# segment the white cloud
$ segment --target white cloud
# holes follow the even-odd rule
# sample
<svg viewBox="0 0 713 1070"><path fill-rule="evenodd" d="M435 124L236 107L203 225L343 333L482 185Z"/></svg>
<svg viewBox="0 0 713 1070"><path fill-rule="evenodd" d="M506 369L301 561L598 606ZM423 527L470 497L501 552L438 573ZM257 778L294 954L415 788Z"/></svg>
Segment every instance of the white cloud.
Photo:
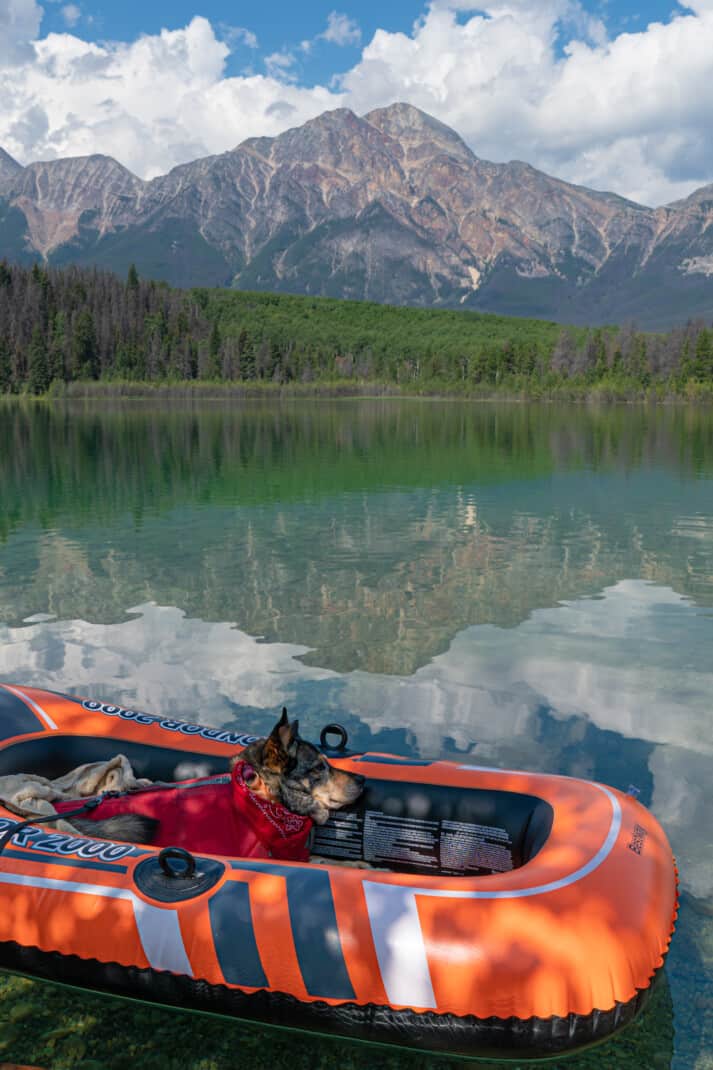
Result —
<svg viewBox="0 0 713 1070"><path fill-rule="evenodd" d="M24 31L15 33L12 53L7 47L7 37L2 38L0 68L0 144L21 162L97 152L109 154L143 177L149 177L187 160L231 148L247 136L278 133L288 125L296 125L335 105L336 96L324 88L302 89L286 84L285 67L273 58L271 74L227 78L224 69L230 46L218 39L209 21L197 16L183 29L144 36L131 43L91 43L69 33L48 35L31 45L40 23L29 18L32 0L11 0L25 5ZM30 61L18 63L23 48L31 51ZM5 11L7 0L0 0L0 13Z"/></svg>
<svg viewBox="0 0 713 1070"><path fill-rule="evenodd" d="M342 47L350 45L358 45L361 40L361 31L357 23L347 15L332 11L328 16L327 25L324 31L309 39L303 39L296 48L304 55L311 55L316 44L323 41Z"/></svg>
<svg viewBox="0 0 713 1070"><path fill-rule="evenodd" d="M233 49L239 45L243 45L251 49L257 49L259 45L258 39L255 33L245 27L235 26L220 22L219 27L222 39Z"/></svg>
<svg viewBox="0 0 713 1070"><path fill-rule="evenodd" d="M0 0L0 144L22 161L98 151L111 154L144 177L196 156L231 148L246 136L275 134L331 107L350 106L358 113L406 99L454 127L480 156L492 160L524 159L542 169L575 182L616 191L646 203L661 203L684 195L713 178L713 144L709 135L713 90L713 0L693 0L666 24L658 23L608 39L604 25L571 0L435 0L407 34L378 30L355 65L334 85L299 86L297 54L308 55L316 40L355 44L359 28L348 16L332 11L326 29L312 41L265 57L266 73L226 77L225 62L234 44L258 45L250 29L221 27L222 41L206 18L194 18L186 28L142 37L131 43L90 43L73 34L51 34L38 40L42 11L34 0Z"/></svg>
<svg viewBox="0 0 713 1070"><path fill-rule="evenodd" d="M75 4L67 4L61 8L61 14L68 27L74 27L81 17L81 9Z"/></svg>
<svg viewBox="0 0 713 1070"><path fill-rule="evenodd" d="M31 63L34 57L34 51L31 43L37 36L42 18L42 8L32 0L0 0L0 70L25 63Z"/></svg>
<svg viewBox="0 0 713 1070"><path fill-rule="evenodd" d="M341 46L358 45L361 39L361 31L357 23L345 14L332 11L328 16L327 27L324 32L319 35L319 39Z"/></svg>
<svg viewBox="0 0 713 1070"><path fill-rule="evenodd" d="M292 81L297 77L293 71L295 63L295 56L286 50L281 52L274 52L264 58L265 66L269 76L275 79L283 78L286 81Z"/></svg>

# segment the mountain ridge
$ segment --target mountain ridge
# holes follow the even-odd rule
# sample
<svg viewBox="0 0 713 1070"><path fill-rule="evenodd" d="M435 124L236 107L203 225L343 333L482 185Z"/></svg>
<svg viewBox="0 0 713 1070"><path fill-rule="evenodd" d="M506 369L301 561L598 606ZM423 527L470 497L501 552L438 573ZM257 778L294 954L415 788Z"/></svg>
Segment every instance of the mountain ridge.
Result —
<svg viewBox="0 0 713 1070"><path fill-rule="evenodd" d="M22 170L22 166L0 146L0 188L4 181L9 180L15 176L17 172Z"/></svg>
<svg viewBox="0 0 713 1070"><path fill-rule="evenodd" d="M150 180L141 180L112 158L100 154L20 165L0 149L0 255L26 262L39 257L51 263L94 263L122 272L134 261L142 274L180 285L221 285L406 304L457 307L594 324L635 318L642 326L664 327L692 316L713 317L713 184L669 205L649 209L609 191L596 191L550 176L522 160L498 164L478 158L454 130L408 103L398 103L358 116L348 108L329 111L275 137L249 138L226 152L186 163Z"/></svg>

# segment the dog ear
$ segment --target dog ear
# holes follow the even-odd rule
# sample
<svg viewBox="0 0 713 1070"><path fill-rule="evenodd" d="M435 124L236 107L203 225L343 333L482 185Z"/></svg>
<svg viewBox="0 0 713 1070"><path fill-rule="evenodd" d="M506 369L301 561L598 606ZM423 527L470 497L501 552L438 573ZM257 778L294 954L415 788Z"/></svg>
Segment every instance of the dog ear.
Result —
<svg viewBox="0 0 713 1070"><path fill-rule="evenodd" d="M297 719L295 719L290 726L287 741L284 745L287 752L292 756L296 755L298 745L299 723Z"/></svg>
<svg viewBox="0 0 713 1070"><path fill-rule="evenodd" d="M286 707L283 707L281 720L276 727L277 734L279 741L285 752L289 752L297 738L299 725L298 720L293 721L290 725L287 713Z"/></svg>
<svg viewBox="0 0 713 1070"><path fill-rule="evenodd" d="M288 760L288 756L277 735L273 732L266 741L263 747L261 760L264 767L269 770L274 772L281 773L286 767Z"/></svg>
<svg viewBox="0 0 713 1070"><path fill-rule="evenodd" d="M286 708L283 707L281 718L273 728L265 743L262 754L262 761L268 767L276 771L282 771L286 767L288 756L288 748L292 745L297 734L297 721L290 725Z"/></svg>

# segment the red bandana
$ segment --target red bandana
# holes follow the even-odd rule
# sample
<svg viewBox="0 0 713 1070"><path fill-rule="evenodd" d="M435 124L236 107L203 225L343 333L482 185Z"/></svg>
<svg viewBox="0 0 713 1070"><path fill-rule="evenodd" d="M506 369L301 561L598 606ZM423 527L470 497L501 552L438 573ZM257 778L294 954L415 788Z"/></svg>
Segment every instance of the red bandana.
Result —
<svg viewBox="0 0 713 1070"><path fill-rule="evenodd" d="M298 836L307 836L312 826L312 819L294 813L281 804L263 798L250 790L249 783L257 774L253 767L244 761L237 761L233 768L233 795L237 810L244 811L253 825L262 825L267 821L274 831L263 837L269 843L277 835L284 840L291 840Z"/></svg>

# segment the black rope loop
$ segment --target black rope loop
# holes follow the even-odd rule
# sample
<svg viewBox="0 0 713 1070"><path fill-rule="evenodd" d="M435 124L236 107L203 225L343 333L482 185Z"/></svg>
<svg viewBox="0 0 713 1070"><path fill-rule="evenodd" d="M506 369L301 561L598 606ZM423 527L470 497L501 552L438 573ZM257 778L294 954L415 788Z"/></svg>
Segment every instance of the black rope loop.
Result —
<svg viewBox="0 0 713 1070"><path fill-rule="evenodd" d="M341 725L337 723L330 723L323 728L320 735L320 744L323 748L331 750L345 750L348 743L348 734L346 729ZM339 742L335 745L330 745L327 740L328 735L335 735L339 736Z"/></svg>
<svg viewBox="0 0 713 1070"><path fill-rule="evenodd" d="M180 847L164 847L158 855L158 862L165 876L171 879L191 879L195 875L196 863L194 856L188 851ZM178 868L171 863L174 861L183 863L183 868Z"/></svg>

